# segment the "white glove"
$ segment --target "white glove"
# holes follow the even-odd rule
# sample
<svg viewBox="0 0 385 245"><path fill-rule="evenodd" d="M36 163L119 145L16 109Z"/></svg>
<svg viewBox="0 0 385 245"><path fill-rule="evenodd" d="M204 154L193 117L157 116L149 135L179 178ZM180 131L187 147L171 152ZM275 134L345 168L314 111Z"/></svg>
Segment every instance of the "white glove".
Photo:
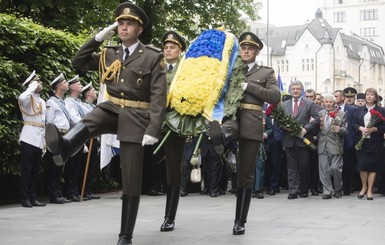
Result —
<svg viewBox="0 0 385 245"><path fill-rule="evenodd" d="M149 135L144 135L143 138L142 142L142 146L147 145L152 145L158 142L158 139Z"/></svg>
<svg viewBox="0 0 385 245"><path fill-rule="evenodd" d="M105 28L99 32L95 35L95 40L99 42L102 42L107 39L111 38L114 34L114 29L118 26L118 22L116 21L111 25Z"/></svg>
<svg viewBox="0 0 385 245"><path fill-rule="evenodd" d="M241 88L245 91L247 87L248 83L244 82L241 83Z"/></svg>
<svg viewBox="0 0 385 245"><path fill-rule="evenodd" d="M38 83L35 79L35 81L30 82L28 86L28 90L31 91L35 91L38 87Z"/></svg>

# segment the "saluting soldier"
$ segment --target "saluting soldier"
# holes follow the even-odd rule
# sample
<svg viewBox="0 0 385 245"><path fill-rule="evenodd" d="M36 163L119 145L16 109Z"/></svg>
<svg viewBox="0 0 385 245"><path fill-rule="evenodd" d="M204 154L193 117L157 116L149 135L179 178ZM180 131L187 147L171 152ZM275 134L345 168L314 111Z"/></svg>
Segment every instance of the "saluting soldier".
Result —
<svg viewBox="0 0 385 245"><path fill-rule="evenodd" d="M99 32L78 51L73 60L73 64L76 69L87 70L96 70L101 69L102 76L100 82L105 84L109 96L108 100L99 104L78 123L63 137L59 134L54 125L46 125L46 139L48 147L56 157L56 164L63 164L77 149L81 148L87 139L104 133L117 134L117 138L120 142L120 153L123 191L122 220L118 244L132 244L132 237L139 205L142 182L142 176L143 146L156 143L160 137L162 124L166 105L166 81L164 64L162 65L163 55L160 51L150 46L146 46L137 39L149 22L148 17L142 9L129 2L124 2L118 6L115 12L115 23ZM116 29L122 45L115 47L105 47L100 54L95 54L106 39L110 38L111 32Z"/></svg>
<svg viewBox="0 0 385 245"><path fill-rule="evenodd" d="M73 202L80 202L79 179L82 161L82 148L76 154L69 158L69 159L65 166L64 172L65 182L65 186L67 198ZM81 121L80 120L84 117L85 113L81 104L80 95L83 87L80 81L79 75L76 76L69 80L68 79L69 91L69 96L65 100L65 105L69 113L71 120L71 126Z"/></svg>
<svg viewBox="0 0 385 245"><path fill-rule="evenodd" d="M46 204L39 202L36 195L36 187L43 149L45 143L44 138L45 113L46 113L45 101L40 97L39 93L43 90L42 82L39 76L37 76L35 71L33 71L28 78L21 84L28 87L19 97L19 107L21 112L24 125L21 132L19 140L21 153L21 174L20 178L21 196L21 205L24 207L30 208L34 206L45 206Z"/></svg>
<svg viewBox="0 0 385 245"><path fill-rule="evenodd" d="M57 128L59 133L63 135L67 133L69 129L71 124L71 120L70 115L65 105L64 98L65 93L68 91L68 83L63 74L62 73L54 79L50 84L50 85L54 92L54 95L49 98L46 103L47 112L46 117L46 123L55 125ZM61 189L60 181L60 177L62 170L63 166L57 166L54 162L54 155L48 150L45 155L46 167L46 180L47 188L50 200L51 203L62 204L70 202L66 197L65 199Z"/></svg>

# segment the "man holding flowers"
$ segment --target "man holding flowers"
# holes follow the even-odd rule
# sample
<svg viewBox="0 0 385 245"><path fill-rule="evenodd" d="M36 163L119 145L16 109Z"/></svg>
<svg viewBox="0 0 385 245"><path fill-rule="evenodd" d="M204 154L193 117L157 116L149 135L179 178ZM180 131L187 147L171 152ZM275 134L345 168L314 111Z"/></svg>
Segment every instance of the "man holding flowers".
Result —
<svg viewBox="0 0 385 245"><path fill-rule="evenodd" d="M292 99L282 103L282 107L286 115L291 115L293 119L299 123L301 127L299 135L294 135L290 132L297 131L288 125L279 125L284 130L284 134L282 143L284 148L286 149L287 161L288 176L289 194L288 199L294 199L298 197L298 193L302 197L307 197L308 193L310 177L310 149L302 139L305 137L308 132L319 126L319 117L317 111L316 105L314 102L302 97L302 93L304 88L302 82L298 81L293 81L290 86L290 88ZM310 120L312 118L315 120Z"/></svg>
<svg viewBox="0 0 385 245"><path fill-rule="evenodd" d="M343 156L343 136L347 134L347 125L345 113L341 110L335 109L336 99L333 95L324 95L324 101L325 109L318 112L320 119L320 129L318 143L319 169L319 177L323 186L323 199L331 199L333 192L335 197L338 198L342 196L342 178Z"/></svg>

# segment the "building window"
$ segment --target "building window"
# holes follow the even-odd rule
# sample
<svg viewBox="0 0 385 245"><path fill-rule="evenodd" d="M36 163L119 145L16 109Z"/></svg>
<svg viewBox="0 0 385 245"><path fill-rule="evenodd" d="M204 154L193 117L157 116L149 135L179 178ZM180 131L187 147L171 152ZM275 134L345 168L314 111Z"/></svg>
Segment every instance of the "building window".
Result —
<svg viewBox="0 0 385 245"><path fill-rule="evenodd" d="M314 71L314 59L302 59L302 71Z"/></svg>
<svg viewBox="0 0 385 245"><path fill-rule="evenodd" d="M363 37L372 37L377 36L377 28L373 27L369 27L367 28L361 28L360 31L360 36Z"/></svg>
<svg viewBox="0 0 385 245"><path fill-rule="evenodd" d="M286 72L289 72L289 62L287 59L285 62L286 68Z"/></svg>
<svg viewBox="0 0 385 245"><path fill-rule="evenodd" d="M345 22L346 22L346 12L344 11L340 11L338 12L334 12L334 23Z"/></svg>
<svg viewBox="0 0 385 245"><path fill-rule="evenodd" d="M361 21L366 20L378 20L378 10L376 9L367 9L363 10L360 10L360 19Z"/></svg>

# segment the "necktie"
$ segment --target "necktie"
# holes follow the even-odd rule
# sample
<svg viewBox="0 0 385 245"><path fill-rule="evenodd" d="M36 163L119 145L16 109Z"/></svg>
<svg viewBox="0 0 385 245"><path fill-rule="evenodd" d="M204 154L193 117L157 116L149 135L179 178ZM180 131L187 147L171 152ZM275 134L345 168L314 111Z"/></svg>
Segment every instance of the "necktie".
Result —
<svg viewBox="0 0 385 245"><path fill-rule="evenodd" d="M129 49L127 48L125 48L124 52L125 50L125 56L124 60L126 61L130 55Z"/></svg>
<svg viewBox="0 0 385 245"><path fill-rule="evenodd" d="M173 69L173 65L169 64L168 71L169 72L171 72Z"/></svg>
<svg viewBox="0 0 385 245"><path fill-rule="evenodd" d="M294 101L293 116L296 116L298 112L298 101L296 98Z"/></svg>

